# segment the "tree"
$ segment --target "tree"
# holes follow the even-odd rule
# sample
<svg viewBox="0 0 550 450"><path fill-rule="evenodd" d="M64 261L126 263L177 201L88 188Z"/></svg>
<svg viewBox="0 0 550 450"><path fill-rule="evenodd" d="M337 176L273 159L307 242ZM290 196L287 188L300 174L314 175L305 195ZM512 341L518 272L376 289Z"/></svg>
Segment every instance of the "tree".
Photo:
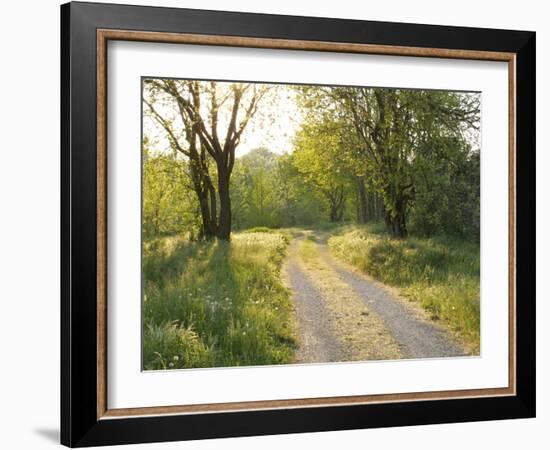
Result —
<svg viewBox="0 0 550 450"><path fill-rule="evenodd" d="M323 196L328 205L329 217L330 222L339 222L343 220L347 192L354 172L347 153L344 149L345 142L342 138L342 124L335 119L311 114L304 122L296 137L293 163L309 184Z"/></svg>
<svg viewBox="0 0 550 450"><path fill-rule="evenodd" d="M383 201L379 194L372 187L369 182L369 178L364 174L355 176L356 194L356 219L358 223L363 224L373 221L382 220L384 217L384 210ZM359 166L361 166L360 161L359 162Z"/></svg>
<svg viewBox="0 0 550 450"><path fill-rule="evenodd" d="M479 151L475 149L470 149L465 142L461 143L454 140L445 139L438 142L436 148L440 149L448 147L437 155L422 151L417 157L417 165L416 196L410 212L411 223L417 233L426 236L441 233L478 240L480 228L480 180Z"/></svg>
<svg viewBox="0 0 550 450"><path fill-rule="evenodd" d="M146 79L143 100L152 119L160 126L173 149L188 159L193 186L200 208L202 223L202 235L206 238L216 237L226 240L230 240L231 228L231 211L230 180L235 161L235 151L241 140L244 131L257 110L259 103L267 88L253 84L237 83L202 82L196 80Z"/></svg>
<svg viewBox="0 0 550 450"><path fill-rule="evenodd" d="M189 177L187 163L175 154L152 154L146 138L143 144L143 233L146 238L166 234L186 232L194 236L197 223L196 218L197 201L189 188L191 181Z"/></svg>
<svg viewBox="0 0 550 450"><path fill-rule="evenodd" d="M469 96L453 92L373 88L334 88L325 91L330 98L338 103L342 109L342 113L351 119L370 183L375 190L380 193L384 202L386 227L394 237L405 237L407 233L407 215L417 193L419 171L417 162L422 160L420 156L424 149L424 157L447 155L451 156L456 149L470 148L464 144L466 130L475 128L479 120L479 99L475 96Z"/></svg>
<svg viewBox="0 0 550 450"><path fill-rule="evenodd" d="M367 166L363 161L362 144L356 135L353 121L350 114L340 104L342 93L338 89L352 90L355 88L341 88L310 86L300 86L298 90L298 100L304 115L310 123L325 124L332 124L332 132L337 142L337 153L342 171L345 176L346 191L355 191L355 195L348 199L346 203L354 203L357 223L366 223L371 220L379 220L383 207L382 199L375 189ZM323 142L319 142L318 148L319 154L324 153ZM337 189L334 196L337 197L338 191ZM326 142L331 142L329 138Z"/></svg>
<svg viewBox="0 0 550 450"><path fill-rule="evenodd" d="M285 226L310 226L320 222L325 212L325 200L318 195L309 183L304 180L304 176L298 169L295 161L296 157L295 153L290 153L279 156L276 171L274 177L277 187L276 191L279 207L276 214L279 216L278 222Z"/></svg>
<svg viewBox="0 0 550 450"><path fill-rule="evenodd" d="M261 226L274 227L278 226L275 216L279 207L277 199L277 181L276 176L277 156L266 148L260 147L251 151L238 159L237 165L232 182L232 204L237 206L233 210L233 217L239 225L248 227Z"/></svg>

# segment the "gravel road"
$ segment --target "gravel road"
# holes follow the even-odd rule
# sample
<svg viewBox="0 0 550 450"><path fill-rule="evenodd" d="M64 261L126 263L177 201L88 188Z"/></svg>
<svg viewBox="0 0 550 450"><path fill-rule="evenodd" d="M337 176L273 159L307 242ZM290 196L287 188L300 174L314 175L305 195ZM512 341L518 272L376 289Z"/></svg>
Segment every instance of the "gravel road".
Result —
<svg viewBox="0 0 550 450"><path fill-rule="evenodd" d="M334 362L345 361L347 357L339 340L332 332L328 313L322 293L317 289L299 264L297 252L301 239L294 239L290 246L287 260L284 267L285 276L293 294L293 299L295 303L298 326L299 347L296 353L296 363Z"/></svg>
<svg viewBox="0 0 550 450"><path fill-rule="evenodd" d="M463 349L455 343L446 331L436 325L425 320L411 307L407 305L379 283L374 283L366 277L348 268L343 264L334 260L330 254L326 245L322 244L319 247L320 255L325 261L356 293L365 302L366 306L374 311L383 319L392 335L400 345L405 358L428 358L462 356L466 355Z"/></svg>
<svg viewBox="0 0 550 450"><path fill-rule="evenodd" d="M317 239L316 247L319 255L329 268L335 272L342 282L346 283L365 304L367 308L375 312L383 321L389 332L399 345L404 359L465 356L464 349L455 343L448 332L423 318L414 308L395 296L391 291L380 283L375 283L345 264L335 260L330 254L326 243ZM347 360L347 353L342 341L331 328L329 313L325 305L326 300L299 263L297 251L303 238L299 238L292 241L284 268L287 281L292 292L297 314L299 339L300 343L297 353L297 362L334 362Z"/></svg>

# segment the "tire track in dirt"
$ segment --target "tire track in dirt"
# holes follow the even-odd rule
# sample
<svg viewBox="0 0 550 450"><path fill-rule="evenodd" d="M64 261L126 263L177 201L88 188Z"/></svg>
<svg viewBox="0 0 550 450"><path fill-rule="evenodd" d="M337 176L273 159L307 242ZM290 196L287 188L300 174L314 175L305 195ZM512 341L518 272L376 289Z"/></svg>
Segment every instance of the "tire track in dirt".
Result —
<svg viewBox="0 0 550 450"><path fill-rule="evenodd" d="M332 332L329 316L322 293L317 289L303 270L299 262L297 254L301 239L296 238L292 241L284 268L286 283L291 290L296 309L296 314L298 325L298 337L299 345L296 355L296 363L334 362L345 361L347 357L339 339Z"/></svg>
<svg viewBox="0 0 550 450"><path fill-rule="evenodd" d="M334 259L330 254L326 244L318 244L319 252L322 258L354 291L362 299L367 307L377 313L384 321L389 331L402 348L404 358L409 359L466 356L466 351L454 341L449 332L422 317L420 313L414 308L395 296L390 289L378 282L374 282L343 263Z"/></svg>
<svg viewBox="0 0 550 450"><path fill-rule="evenodd" d="M463 356L467 354L463 348L455 342L449 332L424 318L419 310L398 297L388 288L332 257L325 242L313 233L306 233L307 237L301 236L292 241L284 268L286 282L291 290L296 309L299 346L296 355L296 362L301 363L370 360L427 358Z"/></svg>

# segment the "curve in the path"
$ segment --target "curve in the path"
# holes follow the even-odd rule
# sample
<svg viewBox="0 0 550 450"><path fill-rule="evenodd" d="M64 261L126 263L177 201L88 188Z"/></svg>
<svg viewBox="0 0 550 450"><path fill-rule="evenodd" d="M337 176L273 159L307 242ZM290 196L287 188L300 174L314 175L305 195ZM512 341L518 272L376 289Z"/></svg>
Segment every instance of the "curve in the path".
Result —
<svg viewBox="0 0 550 450"><path fill-rule="evenodd" d="M285 267L286 277L292 291L296 309L300 345L296 353L296 363L335 362L346 361L346 355L338 339L332 332L328 313L325 307L325 301L320 291L314 286L298 263L297 250L299 243L299 239L294 239L290 246L289 253Z"/></svg>
<svg viewBox="0 0 550 450"><path fill-rule="evenodd" d="M384 321L389 330L401 347L406 358L427 358L464 356L465 352L459 345L455 343L445 330L421 318L413 310L398 299L388 290L370 281L365 277L347 268L341 263L334 260L325 244L319 244L318 248L323 259L355 292L365 303L368 308L376 312Z"/></svg>

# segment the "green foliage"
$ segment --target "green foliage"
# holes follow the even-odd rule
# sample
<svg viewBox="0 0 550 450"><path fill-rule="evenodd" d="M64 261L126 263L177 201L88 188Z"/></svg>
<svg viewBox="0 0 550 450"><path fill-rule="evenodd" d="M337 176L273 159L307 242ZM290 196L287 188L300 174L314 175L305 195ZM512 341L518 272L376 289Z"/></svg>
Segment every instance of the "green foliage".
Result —
<svg viewBox="0 0 550 450"><path fill-rule="evenodd" d="M479 132L480 94L443 91L352 87L296 86L283 89L267 85L148 79L144 86L144 99L148 130L155 126L174 154L159 153L156 143L144 142L144 181L143 230L146 237L184 232L196 236L228 238L229 215L236 230L260 226L273 228L316 225L321 222L338 222L354 220L362 223L383 217L389 231L395 236L405 237L408 231L424 236L443 234L479 240ZM258 113L264 120L263 127L277 121L277 94L285 91L301 110L300 124L289 153L278 155L261 146L240 157L234 153L241 140L235 135L249 128L246 124ZM230 99L243 95L240 118L242 129L229 121L232 112L238 113L239 109ZM191 125L200 119L205 126L195 129ZM190 106L179 110L178 103Z"/></svg>
<svg viewBox="0 0 550 450"><path fill-rule="evenodd" d="M182 238L165 238L152 241L144 248L143 267L144 282L143 327L144 339L143 354L144 368L148 370L178 368L279 364L291 361L295 344L289 293L280 280L280 267L289 241L280 234L269 232L235 234L230 243L220 241L190 242Z"/></svg>
<svg viewBox="0 0 550 450"><path fill-rule="evenodd" d="M461 337L474 353L478 353L480 344L480 304L479 300L480 286L479 244L456 239L442 238L424 239L420 238L392 239L378 227L349 227L329 240L330 251L336 256L348 262L364 272L385 283L399 288L406 297L421 304L430 314L433 320L442 320Z"/></svg>
<svg viewBox="0 0 550 450"><path fill-rule="evenodd" d="M231 182L231 193L233 222L235 229L242 229L256 227L279 228L300 225L312 225L320 220L323 206L319 197L311 188L304 184L304 180L296 168L291 155L277 155L264 148L258 148L237 159Z"/></svg>
<svg viewBox="0 0 550 450"><path fill-rule="evenodd" d="M479 241L480 231L480 179L479 152L469 154L465 151L457 152L452 160L446 159L429 158L418 162L419 172L416 181L416 191L415 200L411 207L410 214L411 231L424 236L432 236L436 234L445 234Z"/></svg>
<svg viewBox="0 0 550 450"><path fill-rule="evenodd" d="M238 159L231 182L232 198L233 221L236 228L243 228L251 226L275 227L282 226L276 214L279 205L277 180L276 176L277 168L277 155L264 148L258 148Z"/></svg>
<svg viewBox="0 0 550 450"><path fill-rule="evenodd" d="M280 203L280 207L276 214L280 217L281 226L287 227L304 226L313 226L326 219L325 206L318 193L305 182L303 176L296 167L294 160L294 153L289 154L284 154L279 157L276 175L278 187Z"/></svg>
<svg viewBox="0 0 550 450"><path fill-rule="evenodd" d="M151 155L144 144L143 169L143 190L142 221L143 233L146 238L162 235L180 233L196 234L199 223L197 215L197 203L192 191L189 187L190 182L186 171L187 167L186 162L171 155L160 154L156 155Z"/></svg>
<svg viewBox="0 0 550 450"><path fill-rule="evenodd" d="M474 199L479 196L479 167L475 165L477 130L479 119L479 95L439 91L374 88L352 88L346 87L328 88L306 87L301 90L301 103L316 123L339 124L339 130L345 130L345 139L341 139L337 158L333 161L351 160L344 172L349 176L361 176L365 181L366 187L383 198L386 224L393 236L404 237L407 233L407 223L409 218L421 233L429 235L440 232L455 233L475 238L478 231L471 223L479 214L479 204ZM321 159L336 146L318 130L313 133L313 139L321 138L317 145L313 145L312 137L307 141L315 148L305 166L316 174L334 181L342 175L334 166L324 170L315 165L313 161ZM432 218L425 214L432 211L436 214ZM455 214L456 209L461 209L464 214ZM337 135L333 130L329 135L333 137Z"/></svg>
<svg viewBox="0 0 550 450"><path fill-rule="evenodd" d="M328 215L325 220L333 222L343 221L346 204L346 200L349 195L350 186L361 170L349 151L349 131L346 127L346 122L340 119L335 115L330 115L325 111L320 115L311 110L307 115L300 129L295 138L292 162L300 174L303 182L322 199Z"/></svg>

